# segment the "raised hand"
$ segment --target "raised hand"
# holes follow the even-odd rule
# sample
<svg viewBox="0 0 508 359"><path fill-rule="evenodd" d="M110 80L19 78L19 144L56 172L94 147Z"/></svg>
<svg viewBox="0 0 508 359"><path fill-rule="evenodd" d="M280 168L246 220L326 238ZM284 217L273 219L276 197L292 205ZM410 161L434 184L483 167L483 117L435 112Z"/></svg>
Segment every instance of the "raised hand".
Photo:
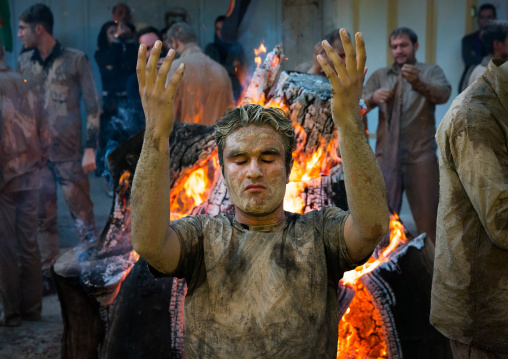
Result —
<svg viewBox="0 0 508 359"><path fill-rule="evenodd" d="M323 56L319 55L318 60L332 87L332 115L335 123L339 128L350 125L352 119L359 122L359 102L361 97L363 84L366 72L365 64L366 62L366 55L364 41L361 33L357 33L355 37L356 43L356 53L351 41L345 29L340 29L340 35L346 56L345 63L326 40L322 42L325 51L333 66L329 64Z"/></svg>
<svg viewBox="0 0 508 359"><path fill-rule="evenodd" d="M148 135L158 139L163 138L169 138L173 128L174 119L173 108L173 101L175 92L184 72L184 64L182 63L178 68L167 86L165 86L168 74L176 52L171 48L158 72L157 71L157 65L162 46L162 41L157 41L153 48L147 63L146 58L146 45L140 45L136 70L139 84L139 90L145 115L146 123L145 137Z"/></svg>

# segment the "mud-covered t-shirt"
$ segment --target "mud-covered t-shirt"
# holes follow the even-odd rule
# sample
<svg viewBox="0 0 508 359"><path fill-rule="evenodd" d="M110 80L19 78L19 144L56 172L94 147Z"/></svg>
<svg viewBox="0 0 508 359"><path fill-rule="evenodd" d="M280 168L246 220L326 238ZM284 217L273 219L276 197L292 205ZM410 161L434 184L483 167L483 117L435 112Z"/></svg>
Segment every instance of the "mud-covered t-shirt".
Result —
<svg viewBox="0 0 508 359"><path fill-rule="evenodd" d="M338 331L338 311L337 296L338 283L344 272L359 266L349 258L343 235L345 221L349 213L337 208L327 208L302 215L286 212L284 221L272 226L247 226L239 223L232 217L220 214L214 217L204 215L187 217L170 222L182 245L178 268L170 275L186 279L188 288L185 300L184 329L185 354L187 358L336 358Z"/></svg>

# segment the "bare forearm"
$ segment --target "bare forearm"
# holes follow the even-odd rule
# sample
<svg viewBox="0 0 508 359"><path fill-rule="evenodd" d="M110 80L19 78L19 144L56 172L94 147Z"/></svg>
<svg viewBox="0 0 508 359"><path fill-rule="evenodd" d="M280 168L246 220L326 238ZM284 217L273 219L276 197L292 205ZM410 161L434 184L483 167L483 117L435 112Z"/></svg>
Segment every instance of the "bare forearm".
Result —
<svg viewBox="0 0 508 359"><path fill-rule="evenodd" d="M358 231L362 238L376 243L388 231L389 215L386 199L386 191L383 177L373 152L364 134L363 127L359 114L351 114L356 118L347 126L339 127L339 143L343 164L346 191L351 215Z"/></svg>
<svg viewBox="0 0 508 359"><path fill-rule="evenodd" d="M170 158L168 138L155 138L153 134L146 133L140 157L133 180L131 204L132 213L131 232L132 243L135 250L148 261L157 260L156 256L161 253L168 236L168 232L170 217L170 210L169 195L170 189L169 170Z"/></svg>

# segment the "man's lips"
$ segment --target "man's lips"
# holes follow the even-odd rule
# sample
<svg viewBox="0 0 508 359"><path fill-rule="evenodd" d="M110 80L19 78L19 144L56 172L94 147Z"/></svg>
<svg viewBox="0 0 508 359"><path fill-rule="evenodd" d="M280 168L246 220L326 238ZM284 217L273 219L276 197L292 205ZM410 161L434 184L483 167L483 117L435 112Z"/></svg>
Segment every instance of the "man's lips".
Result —
<svg viewBox="0 0 508 359"><path fill-rule="evenodd" d="M260 191L266 189L266 186L265 186L261 184L250 184L245 187L245 191L252 191L252 192L256 191Z"/></svg>

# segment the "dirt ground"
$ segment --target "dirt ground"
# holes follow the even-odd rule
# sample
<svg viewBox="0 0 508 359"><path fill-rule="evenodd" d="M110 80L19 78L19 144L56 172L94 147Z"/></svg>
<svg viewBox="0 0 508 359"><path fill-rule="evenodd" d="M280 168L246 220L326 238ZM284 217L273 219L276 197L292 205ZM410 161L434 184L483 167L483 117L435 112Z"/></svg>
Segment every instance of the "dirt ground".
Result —
<svg viewBox="0 0 508 359"><path fill-rule="evenodd" d="M61 341L63 330L63 326L58 296L55 294L43 298L42 320L37 322L28 322L24 321L20 327L4 327L0 326L0 358L5 359L56 359L60 358L61 352Z"/></svg>

